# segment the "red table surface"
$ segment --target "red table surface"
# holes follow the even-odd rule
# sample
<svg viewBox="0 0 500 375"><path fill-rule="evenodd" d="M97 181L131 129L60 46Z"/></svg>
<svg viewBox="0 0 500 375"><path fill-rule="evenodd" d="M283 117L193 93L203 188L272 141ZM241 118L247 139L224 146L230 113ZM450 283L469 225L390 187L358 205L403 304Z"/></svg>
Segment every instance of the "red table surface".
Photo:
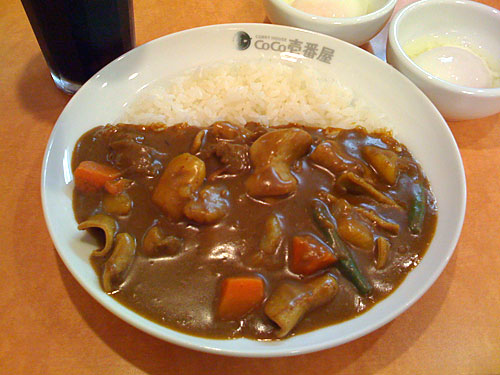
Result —
<svg viewBox="0 0 500 375"><path fill-rule="evenodd" d="M454 254L441 276L422 298L398 318L367 336L332 349L295 357L267 359L231 358L196 352L158 340L134 328L108 312L87 294L71 275L58 256L45 225L40 199L40 171L45 147L54 124L70 97L56 90L20 2L12 0L1 0L0 27L3 40L0 46L0 218L0 356L0 374L320 374L500 374L500 173L500 114L473 121L448 123L460 148L467 177L467 210L463 230ZM134 4L137 43L141 44L166 34L203 25L239 22L267 22L261 0L228 1L136 0ZM366 48L381 58L385 55L386 28ZM486 4L500 9L500 0L486 0ZM398 9L411 1L401 0Z"/></svg>

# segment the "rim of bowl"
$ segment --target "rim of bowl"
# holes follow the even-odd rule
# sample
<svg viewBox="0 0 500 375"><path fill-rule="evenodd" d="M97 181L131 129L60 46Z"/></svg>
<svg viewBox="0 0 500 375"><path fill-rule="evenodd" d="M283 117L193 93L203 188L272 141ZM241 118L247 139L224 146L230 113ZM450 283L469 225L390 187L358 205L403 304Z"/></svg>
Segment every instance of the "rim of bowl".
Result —
<svg viewBox="0 0 500 375"><path fill-rule="evenodd" d="M367 14L355 17L328 17L320 16L308 13L295 8L284 0L266 0L284 12L290 14L293 18L298 18L305 21L310 21L317 22L324 25L352 25L371 21L383 17L388 13L392 12L398 0L387 0L384 6L374 11Z"/></svg>
<svg viewBox="0 0 500 375"><path fill-rule="evenodd" d="M394 17L390 25L389 32L389 40L394 47L393 50L397 56L406 66L411 72L429 83L440 87L449 91L482 97L495 97L500 96L500 87L486 88L474 88L460 85L449 82L429 73L414 62L405 52L398 38L400 25L405 22L406 17L413 12L417 12L421 9L427 7L439 6L439 4L443 4L467 7L483 13L489 13L497 17L500 26L500 11L487 5L473 1L465 0L420 0L400 10Z"/></svg>

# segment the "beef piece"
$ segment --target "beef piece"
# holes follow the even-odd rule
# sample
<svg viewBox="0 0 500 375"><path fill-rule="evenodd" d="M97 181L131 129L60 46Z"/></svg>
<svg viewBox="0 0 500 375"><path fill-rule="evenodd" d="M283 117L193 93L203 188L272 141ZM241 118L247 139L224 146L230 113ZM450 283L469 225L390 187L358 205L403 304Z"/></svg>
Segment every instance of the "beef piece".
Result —
<svg viewBox="0 0 500 375"><path fill-rule="evenodd" d="M240 173L250 168L249 151L249 146L245 144L232 143L228 142L220 142L215 145L215 153L219 159L224 165L224 171L230 174L235 174Z"/></svg>
<svg viewBox="0 0 500 375"><path fill-rule="evenodd" d="M129 173L137 173L145 175L149 177L154 177L158 175L163 168L162 164L159 159L163 154L149 146L142 144L142 137L138 137L128 133L123 134L119 134L119 138L111 141L109 145L112 151L109 155L109 159L116 167Z"/></svg>

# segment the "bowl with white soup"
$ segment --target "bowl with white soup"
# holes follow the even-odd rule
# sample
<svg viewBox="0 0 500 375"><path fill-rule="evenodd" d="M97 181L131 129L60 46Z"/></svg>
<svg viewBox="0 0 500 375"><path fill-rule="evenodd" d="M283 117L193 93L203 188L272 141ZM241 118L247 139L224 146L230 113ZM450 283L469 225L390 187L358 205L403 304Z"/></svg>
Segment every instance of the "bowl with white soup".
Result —
<svg viewBox="0 0 500 375"><path fill-rule="evenodd" d="M500 46L497 39L500 34L500 11L482 4L470 1L454 0L424 0L413 4L403 9L396 15L391 23L387 45L387 61L413 81L431 100L447 120L466 120L484 117L500 112Z"/></svg>

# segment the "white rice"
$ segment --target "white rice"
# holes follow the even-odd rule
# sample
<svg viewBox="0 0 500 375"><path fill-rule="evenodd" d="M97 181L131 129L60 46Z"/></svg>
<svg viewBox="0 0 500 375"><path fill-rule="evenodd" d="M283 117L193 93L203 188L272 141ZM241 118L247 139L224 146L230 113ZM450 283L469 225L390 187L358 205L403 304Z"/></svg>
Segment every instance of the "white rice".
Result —
<svg viewBox="0 0 500 375"><path fill-rule="evenodd" d="M141 124L163 123L169 126L183 122L198 126L208 126L217 121L227 121L241 126L249 122L255 122L271 126L293 123L322 127L332 126L346 128L360 125L370 130L381 128L381 116L377 115L358 99L354 97L353 91L330 79L326 79L315 70L302 64L287 64L277 61L260 60L242 63L220 63L191 70L165 84L154 84L144 89L127 108L121 122Z"/></svg>

